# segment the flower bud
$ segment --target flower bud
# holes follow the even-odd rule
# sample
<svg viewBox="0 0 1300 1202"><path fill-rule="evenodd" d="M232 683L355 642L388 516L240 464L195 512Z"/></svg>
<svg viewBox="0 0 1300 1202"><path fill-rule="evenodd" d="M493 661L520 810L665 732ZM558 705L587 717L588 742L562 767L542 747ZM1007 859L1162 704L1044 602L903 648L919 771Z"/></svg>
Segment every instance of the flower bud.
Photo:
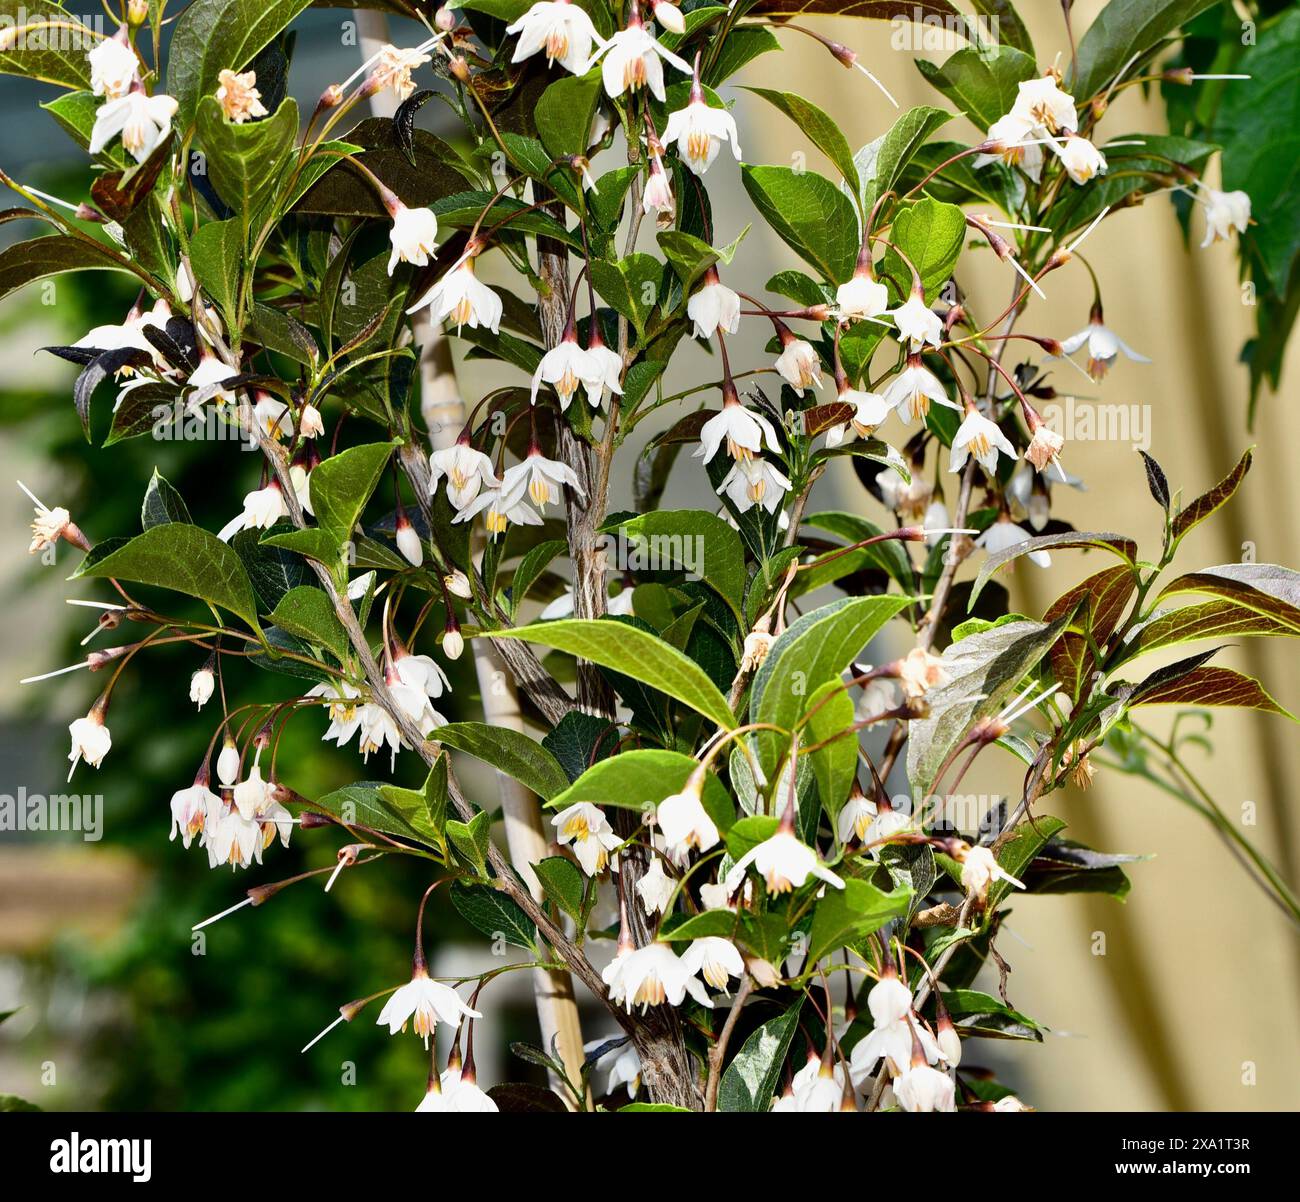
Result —
<svg viewBox="0 0 1300 1202"><path fill-rule="evenodd" d="M200 710L213 695L215 684L214 674L210 666L206 665L194 672L191 677L189 695L191 701Z"/></svg>
<svg viewBox="0 0 1300 1202"><path fill-rule="evenodd" d="M444 634L442 645L445 656L452 661L458 660L463 652L464 646L464 639L458 627L453 624L448 626Z"/></svg>
<svg viewBox="0 0 1300 1202"><path fill-rule="evenodd" d="M323 421L319 410L313 404L309 403L302 408L299 419L299 435L304 438L313 438L321 436L324 432Z"/></svg>
<svg viewBox="0 0 1300 1202"><path fill-rule="evenodd" d="M434 17L434 24L437 29L443 32L449 32L455 28L456 21L455 16L449 5L442 5L437 10Z"/></svg>
<svg viewBox="0 0 1300 1202"><path fill-rule="evenodd" d="M463 55L458 55L452 58L449 65L452 76L462 83L468 83L471 77L469 68L466 60Z"/></svg>
<svg viewBox="0 0 1300 1202"><path fill-rule="evenodd" d="M149 9L148 0L129 0L127 8L127 22L130 27L135 28L143 25L148 16Z"/></svg>
<svg viewBox="0 0 1300 1202"><path fill-rule="evenodd" d="M685 32L685 22L681 10L673 4L661 0L653 5L654 18L665 30L679 35Z"/></svg>
<svg viewBox="0 0 1300 1202"><path fill-rule="evenodd" d="M423 550L420 538L404 512L399 512L397 520L395 538L398 549L406 560L414 566L419 567L423 562Z"/></svg>
<svg viewBox="0 0 1300 1202"><path fill-rule="evenodd" d="M472 588L469 580L465 573L457 568L450 573L444 576L443 581L445 587L451 595L467 600L472 598Z"/></svg>
<svg viewBox="0 0 1300 1202"><path fill-rule="evenodd" d="M233 740L227 733L223 747L217 761L217 772L218 778L222 784L228 787L233 786L237 779L240 765L240 755Z"/></svg>

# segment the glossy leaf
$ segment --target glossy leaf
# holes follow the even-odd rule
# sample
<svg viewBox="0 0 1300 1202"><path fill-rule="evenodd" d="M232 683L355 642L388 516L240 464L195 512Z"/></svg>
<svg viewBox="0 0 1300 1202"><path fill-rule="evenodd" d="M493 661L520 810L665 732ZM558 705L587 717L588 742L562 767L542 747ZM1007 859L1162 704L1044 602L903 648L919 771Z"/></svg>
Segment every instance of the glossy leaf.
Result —
<svg viewBox="0 0 1300 1202"><path fill-rule="evenodd" d="M546 748L522 732L505 727L468 721L447 724L438 728L430 737L443 745L469 754L491 765L522 784L546 801L567 787L568 780L560 764Z"/></svg>
<svg viewBox="0 0 1300 1202"><path fill-rule="evenodd" d="M799 997L786 1011L764 1023L748 1037L725 1071L719 1086L718 1107L720 1111L766 1112L771 1105L782 1067L797 1029L804 998Z"/></svg>
<svg viewBox="0 0 1300 1202"><path fill-rule="evenodd" d="M735 718L717 686L699 666L664 641L634 626L613 620L565 619L490 633L492 638L514 638L549 646L621 673L625 673L683 703L727 729L735 726Z"/></svg>
<svg viewBox="0 0 1300 1202"><path fill-rule="evenodd" d="M152 527L102 557L89 556L74 575L80 577L113 578L166 588L200 599L240 617L255 631L260 630L253 591L242 563L236 552L210 532L197 526L174 522Z"/></svg>

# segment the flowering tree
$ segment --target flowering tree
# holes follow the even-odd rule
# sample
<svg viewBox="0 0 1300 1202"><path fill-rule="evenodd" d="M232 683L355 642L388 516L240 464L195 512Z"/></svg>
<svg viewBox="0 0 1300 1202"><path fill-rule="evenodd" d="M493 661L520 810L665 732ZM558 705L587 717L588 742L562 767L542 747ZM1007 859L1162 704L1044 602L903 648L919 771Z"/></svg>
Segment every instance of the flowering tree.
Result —
<svg viewBox="0 0 1300 1202"><path fill-rule="evenodd" d="M1118 354L1143 358L1104 323L1100 281L1078 251L1113 209L1170 189L1202 209L1207 244L1248 233L1251 200L1201 182L1214 148L1187 137L1100 128L1116 92L1150 80L1192 89L1202 76L1164 63L1172 40L1209 0L1114 0L1069 46L1065 64L1040 60L1010 5L975 5L998 21L962 17L943 0L711 4L469 0L457 9L390 3L428 29L416 46L380 45L303 118L286 89L290 24L308 0L194 0L177 16L161 1L130 0L116 30L95 30L49 2L0 28L0 66L64 89L43 106L87 151L96 173L86 198L57 199L3 176L26 203L2 216L51 228L0 253L2 292L67 271L108 270L137 276L141 295L129 314L53 352L81 367L73 401L89 438L97 393L116 390L106 443L187 425L258 452L226 467L249 476L244 508L216 533L192 522L184 498L158 474L146 484L140 533L86 530L38 500L32 551L65 541L85 554L75 576L105 584L101 626L139 633L79 664L108 678L87 714L70 723L72 770L109 755L113 687L163 643L194 646L190 699L214 725L207 756L171 799L171 835L218 867L264 866L298 829L336 852L325 882L396 855L427 860L431 885L415 906L413 966L340 1010L429 1038L439 1023L458 1031L449 1065L434 1053L422 1110L593 1106L593 1068L655 1109L1019 1108L1002 1086L960 1069L971 1037L1040 1038L1035 1021L970 984L995 949L1004 905L1013 892L1127 891L1123 860L1069 841L1041 803L1068 780L1086 786L1098 757L1158 780L1213 821L1281 908L1300 920L1296 896L1190 776L1179 746L1144 729L1146 706L1243 706L1289 718L1257 681L1209 662L1217 647L1152 672L1147 654L1221 636L1300 633L1300 576L1278 565L1174 566L1182 538L1233 497L1252 461L1185 505L1153 457L1143 459L1160 542L1076 529L1053 511L1069 448L1042 415L1051 365L1101 379ZM988 132L976 145L942 139L951 108L890 109L887 131L854 154L832 116L775 87L747 89L800 128L836 174L742 162L741 131L721 94L734 73L793 38L813 38L835 63L872 77L853 50L800 26L796 10L955 21L969 44L924 73L942 99ZM547 1066L555 1092L475 1085L471 1044L478 997L502 971L533 969L543 1038L523 1054ZM470 979L435 980L423 952L424 903L439 886L483 933L524 950ZM737 169L755 211L803 264L773 273L762 300L725 283L748 226L710 205L709 180ZM378 775L305 798L275 751L287 722L316 723ZM1084 549L1106 561L1034 618L1011 611L997 569ZM1065 340L1033 328L1033 301L1050 277L1085 269L1094 291L1086 326ZM816 484L835 459L849 459L889 520L814 509ZM983 754L1006 769L1011 801L971 815L951 804L971 763ZM482 714L448 722L444 668L469 644L479 673ZM463 404L450 345L504 364L514 380ZM989 301L961 290L964 256L991 254L1006 265L1007 296ZM625 1034L581 1046L571 978L603 1004ZM672 471L706 476L718 510L664 507ZM451 750L498 769L500 797L474 797L457 783ZM742 320L772 331L767 358L737 365L727 349ZM904 657L871 667L858 657L887 624L915 639ZM415 127L417 110L437 98L464 126L454 145ZM256 668L283 674L281 702L240 703L240 677ZM400 753L428 766L421 790L384 782ZM631 435L660 409L674 418L629 462ZM664 373L681 358L710 380L669 394ZM635 511L608 511L614 474L634 477ZM253 885L236 907L262 904L297 879ZM518 293L479 279L483 261L517 274Z"/></svg>

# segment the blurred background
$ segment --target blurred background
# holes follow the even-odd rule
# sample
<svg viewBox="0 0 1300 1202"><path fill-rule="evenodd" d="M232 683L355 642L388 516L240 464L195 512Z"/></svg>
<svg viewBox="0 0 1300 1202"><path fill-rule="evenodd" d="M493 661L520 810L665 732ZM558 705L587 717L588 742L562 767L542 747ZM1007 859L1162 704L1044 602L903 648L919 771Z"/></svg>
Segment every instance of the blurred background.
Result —
<svg viewBox="0 0 1300 1202"><path fill-rule="evenodd" d="M314 831L235 879L168 839L170 793L189 783L212 730L186 699L196 654L164 648L117 689L110 721L115 746L97 774L80 769L74 787L104 795L104 838L0 832L0 1012L18 1009L0 1028L0 1089L51 1109L409 1109L421 1098L427 1062L415 1038L391 1039L365 1015L300 1056L299 1049L349 1001L406 977L416 904L427 880L414 862L347 874L330 895L307 883L191 937L191 924L241 899L244 888L333 862L335 839ZM1300 936L1243 874L1203 819L1145 782L1103 770L1090 791L1056 793L1044 808L1069 822L1068 834L1099 849L1152 855L1129 869L1134 888L1125 904L1100 896L1036 897L1017 904L998 946L1011 965L1010 1001L1050 1029L1042 1046L984 1044L978 1057L1029 1102L1044 1109L1275 1109L1300 1103ZM1207 489L1254 443L1255 467L1235 502L1185 540L1178 565L1188 570L1241 559L1300 564L1300 476L1292 418L1300 352L1292 348L1279 395L1263 395L1253 430L1247 429L1247 371L1237 359L1253 323L1229 245L1199 250L1200 215L1189 247L1166 197L1112 216L1090 242L1110 325L1154 363L1118 362L1104 383L1081 398L1143 406L1151 452L1186 497ZM0 304L0 479L22 479L47 505L65 505L93 540L137 529L140 498L155 466L182 491L198 522L217 529L256 483L254 466L229 445L135 439L101 451L83 443L69 396L76 370L37 348L72 341L93 325L119 320L135 296L121 277L58 277L53 304L32 288ZM10 486L0 494L0 600L6 616L0 671L0 793L63 791L68 722L86 712L96 688L82 673L23 687L18 679L77 660L94 615L63 600L106 594L65 580L79 559L63 545L53 567L26 556L30 503ZM1285 719L1220 710L1195 768L1226 813L1258 815L1245 832L1295 886L1300 841L1289 785L1300 771L1295 727ZM1055 514L1085 529L1118 529L1158 544L1158 521L1136 452L1127 442L1071 441L1066 462L1088 491L1057 490ZM812 40L785 33L783 53L757 59L739 80L799 92L839 118L853 147L882 134L895 112L862 74L840 69ZM17 179L76 200L90 181L83 155L35 105L43 89L0 76L0 106L24 119L0 122L0 166ZM792 257L756 216L726 154L709 174L720 243L753 223L728 282L752 293ZM476 1044L482 1084L542 1078L506 1050L509 1040L537 1038L527 973L503 976ZM305 107L360 60L345 10L322 10L300 18L291 85ZM940 103L886 23L808 17L808 25L855 48L903 105ZM312 714L290 725L281 753L298 791L313 796L365 775L355 754L322 743ZM758 99L734 92L746 162L825 164L791 124ZM1052 275L1021 327L1060 338L1086 325L1092 288L1078 265ZM1300 712L1300 678L1291 644L1244 640L1217 660L1258 677L1284 707ZM1065 551L1046 572L1023 565L1009 581L1013 608L1034 615L1096 563ZM483 938L437 899L427 925L437 972L483 963ZM1166 130L1161 101L1130 88L1105 117L1105 135ZM885 515L844 463L820 485L814 507ZM1009 271L990 256L970 255L961 282L975 304L1002 305ZM1057 4L1021 4L1042 64L1069 52ZM287 696L288 681L249 668L227 683L245 700ZM966 784L972 792L1004 793L1020 771L986 756ZM477 716L477 687L467 658L453 666L452 718ZM706 482L683 461L673 479L673 506L709 505ZM472 401L501 377L493 367L474 361L460 366L461 391ZM686 349L665 389L688 387L706 362ZM768 332L743 329L732 362L758 360ZM472 794L491 805L492 779L460 764ZM415 756L399 757L399 783L418 784ZM1083 386L1082 376L1058 367L1052 380L1061 390ZM594 1040L613 1026L588 1013L583 1034ZM1086 28L1099 4L1075 4L1075 29ZM616 482L611 509L628 505L628 478ZM943 136L975 139L959 117ZM647 421L637 442L663 428ZM957 44L921 56L942 60Z"/></svg>

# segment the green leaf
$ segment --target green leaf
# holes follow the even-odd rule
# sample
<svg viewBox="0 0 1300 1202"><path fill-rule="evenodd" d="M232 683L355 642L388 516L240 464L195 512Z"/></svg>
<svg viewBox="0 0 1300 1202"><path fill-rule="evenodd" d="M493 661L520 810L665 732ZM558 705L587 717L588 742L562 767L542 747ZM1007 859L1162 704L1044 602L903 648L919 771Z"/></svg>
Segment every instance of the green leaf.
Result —
<svg viewBox="0 0 1300 1202"><path fill-rule="evenodd" d="M84 27L83 22L61 5L33 0L1 0L0 5L0 28L6 32L19 29L29 24L37 24L39 28L0 54L0 72L76 89L88 89L91 83L86 51L98 43L90 29ZM38 24L44 20L69 21L86 30L51 30L42 34ZM102 23L102 14L93 19Z"/></svg>
<svg viewBox="0 0 1300 1202"><path fill-rule="evenodd" d="M698 575L720 595L739 619L747 580L743 544L738 533L719 517L704 510L658 510L637 517L621 524L618 528L625 532L633 555L649 559L655 570L680 567Z"/></svg>
<svg viewBox="0 0 1300 1202"><path fill-rule="evenodd" d="M512 611L516 612L533 584L538 580L555 558L567 551L567 542L563 540L548 540L530 549L523 557L512 578L510 588Z"/></svg>
<svg viewBox="0 0 1300 1202"><path fill-rule="evenodd" d="M310 808L332 815L348 827L364 827L430 847L440 847L440 838L425 812L409 804L396 793L390 801L383 793L392 787L382 782L360 781L331 792L310 804Z"/></svg>
<svg viewBox="0 0 1300 1202"><path fill-rule="evenodd" d="M689 294L697 280L711 267L720 263L725 266L731 262L740 243L747 233L750 226L746 226L739 236L725 247L717 248L687 232L676 230L660 231L655 237L667 261L682 283L683 295Z"/></svg>
<svg viewBox="0 0 1300 1202"><path fill-rule="evenodd" d="M546 748L523 733L509 728L476 722L456 722L439 727L431 737L439 743L474 756L521 783L546 801L567 788L568 779L558 761Z"/></svg>
<svg viewBox="0 0 1300 1202"><path fill-rule="evenodd" d="M766 1112L771 1105L781 1070L798 1027L803 998L799 997L780 1015L765 1022L748 1037L723 1074L718 1093L718 1110L728 1112Z"/></svg>
<svg viewBox="0 0 1300 1202"><path fill-rule="evenodd" d="M176 521L153 527L99 558L88 556L73 577L113 578L170 589L205 601L239 617L260 634L255 598L249 578L237 553L213 534L200 527Z"/></svg>
<svg viewBox="0 0 1300 1202"><path fill-rule="evenodd" d="M715 88L755 58L767 52L782 49L780 41L769 28L753 25L732 26L720 44L716 46L716 56L703 72L702 83Z"/></svg>
<svg viewBox="0 0 1300 1202"><path fill-rule="evenodd" d="M862 209L868 213L880 196L893 189L912 157L935 131L951 119L951 114L931 106L917 106L902 114L885 134L862 147L854 156L862 186Z"/></svg>
<svg viewBox="0 0 1300 1202"><path fill-rule="evenodd" d="M825 683L836 680L854 656L858 655L879 630L908 604L908 598L879 596L842 599L804 614L774 641L751 689L750 715L753 722L771 723L786 731L793 731L812 694ZM781 735L763 731L757 737L764 771L770 771L789 744Z"/></svg>
<svg viewBox="0 0 1300 1202"><path fill-rule="evenodd" d="M270 616L270 622L311 644L328 649L341 663L348 658L350 647L348 636L335 614L332 604L324 591L317 587L302 585L292 589L281 598Z"/></svg>
<svg viewBox="0 0 1300 1202"><path fill-rule="evenodd" d="M1216 149L1213 145L1181 137L1143 133L1139 136L1121 136L1113 143L1100 146L1108 162L1108 175L1093 179L1086 187L1074 187L1062 194L1046 213L1044 222L1061 238L1067 233L1089 224L1105 209L1161 189L1173 162L1201 174Z"/></svg>
<svg viewBox="0 0 1300 1202"><path fill-rule="evenodd" d="M582 76L564 76L549 85L537 102L534 114L538 134L548 150L557 158L586 154L595 113L602 92L601 71L594 69Z"/></svg>
<svg viewBox="0 0 1300 1202"><path fill-rule="evenodd" d="M472 867L480 877L487 877L487 859L491 845L490 840L491 818L487 811L479 811L468 824L457 820L448 820L444 830L460 860Z"/></svg>
<svg viewBox="0 0 1300 1202"><path fill-rule="evenodd" d="M1066 826L1065 822L1053 816L1035 814L1032 819L1021 822L1010 836L994 851L997 864L1009 875L1019 879L1046 844ZM1015 887L1006 880L996 879L989 887L985 918L986 923L999 904Z"/></svg>
<svg viewBox="0 0 1300 1202"><path fill-rule="evenodd" d="M654 256L639 252L614 262L598 259L589 261L589 271L593 285L601 297L617 312L631 321L639 340L644 340L646 321L660 298L663 266Z"/></svg>
<svg viewBox="0 0 1300 1202"><path fill-rule="evenodd" d="M844 554L821 565L815 560L798 574L792 593L799 595L858 571L864 566L870 565L888 574L906 593L914 589L914 576L911 562L898 540L888 540ZM865 541L883 533L879 527L855 514L839 511L824 511L804 517L803 524L825 531L845 540L849 544Z"/></svg>
<svg viewBox="0 0 1300 1202"><path fill-rule="evenodd" d="M941 66L919 59L916 65L927 81L962 110L981 130L985 130L1011 109L1018 95L1018 84L1037 76L1037 69L1034 57L1010 46L996 45L982 47L968 46L954 53Z"/></svg>
<svg viewBox="0 0 1300 1202"><path fill-rule="evenodd" d="M1066 88L1081 106L1106 87L1131 58L1141 56L1217 0L1118 0L1104 6L1079 42L1077 49L1077 67L1068 80Z"/></svg>
<svg viewBox="0 0 1300 1202"><path fill-rule="evenodd" d="M832 817L837 816L856 777L859 746L856 733L847 733L855 721L855 706L847 690L842 688L839 681L828 681L809 698L808 712L810 716L806 728L808 744L826 744L809 755L823 806Z"/></svg>
<svg viewBox="0 0 1300 1202"><path fill-rule="evenodd" d="M494 886L485 884L468 884L459 880L453 882L450 889L451 901L459 913L478 930L492 939L503 938L507 942L526 949L535 949L537 941L537 927L515 902Z"/></svg>
<svg viewBox="0 0 1300 1202"><path fill-rule="evenodd" d="M336 546L350 540L355 526L388 463L394 443L367 444L350 448L323 461L310 475L309 485L314 515L320 529L332 539Z"/></svg>
<svg viewBox="0 0 1300 1202"><path fill-rule="evenodd" d="M492 638L515 638L554 648L629 676L679 701L728 729L735 727L735 718L722 694L703 669L664 641L634 626L615 620L562 619L513 629L488 632Z"/></svg>
<svg viewBox="0 0 1300 1202"><path fill-rule="evenodd" d="M900 887L887 894L862 878L845 878L843 890L828 889L816 905L810 931L805 965L811 967L829 953L841 947L854 945L892 919L906 912L912 897L910 890Z"/></svg>
<svg viewBox="0 0 1300 1202"><path fill-rule="evenodd" d="M756 87L743 88L763 98L790 118L807 138L823 152L840 173L845 183L855 196L859 195L859 183L857 169L849 146L835 121L819 107L797 94Z"/></svg>
<svg viewBox="0 0 1300 1202"><path fill-rule="evenodd" d="M68 272L90 270L109 270L130 271L124 257L111 248L95 241L86 241L70 235L55 234L16 243L0 251L0 300L33 281Z"/></svg>
<svg viewBox="0 0 1300 1202"><path fill-rule="evenodd" d="M741 170L743 183L751 199L768 224L793 250L819 271L829 283L843 283L851 276L859 249L859 227L853 204L841 189L823 176L811 171L796 172L793 168L743 164Z"/></svg>
<svg viewBox="0 0 1300 1202"><path fill-rule="evenodd" d="M941 655L949 681L927 694L930 710L928 717L911 721L908 745L908 775L915 796L927 796L935 789L937 773L972 725L980 718L997 713L1019 689L1022 678L1036 666L1071 622L1071 614L1047 624L1026 620L1014 620L971 635L951 644Z"/></svg>
<svg viewBox="0 0 1300 1202"><path fill-rule="evenodd" d="M638 1102L632 1102L617 1108L617 1113L694 1113L687 1108L666 1103Z"/></svg>
<svg viewBox="0 0 1300 1202"><path fill-rule="evenodd" d="M1253 80L1242 87L1225 87L1210 129L1210 136L1223 147L1221 162L1223 186L1226 190L1245 190L1250 195L1253 221L1244 237L1257 278L1279 297L1295 296L1287 291L1300 243L1300 226L1294 204L1300 165L1300 148L1295 123L1286 118L1300 103L1300 77L1294 68L1300 51L1300 13L1292 6L1270 21L1261 21L1256 44L1246 48L1239 63L1227 70L1250 72ZM1280 311L1283 305L1268 306Z"/></svg>
<svg viewBox="0 0 1300 1202"><path fill-rule="evenodd" d="M244 225L238 217L224 221L206 223L199 228L190 244L190 261L199 284L206 295L215 303L227 325L237 330L242 324L238 310L242 275L246 264Z"/></svg>
<svg viewBox="0 0 1300 1202"><path fill-rule="evenodd" d="M561 810L577 802L642 811L655 807L667 797L681 791L699 763L694 757L675 750L640 748L621 752L592 765L571 785L549 800L548 809ZM728 793L716 776L707 773L702 791L702 806L724 834L735 820L734 806Z"/></svg>
<svg viewBox="0 0 1300 1202"><path fill-rule="evenodd" d="M1015 544L993 554L987 555L974 581L968 604L968 612L973 609L978 596L987 582L998 569L1023 555L1034 551L1045 550L1098 547L1110 551L1127 564L1132 564L1137 552L1136 542L1121 534L1070 531L1065 533L1037 536Z"/></svg>
<svg viewBox="0 0 1300 1202"><path fill-rule="evenodd" d="M159 472L155 466L142 503L141 520L142 530L173 522L192 523L188 508L180 494Z"/></svg>
<svg viewBox="0 0 1300 1202"><path fill-rule="evenodd" d="M1177 540L1212 515L1234 495L1252 465L1253 451L1248 449L1228 475L1213 488L1195 500L1176 515L1172 525L1172 536Z"/></svg>
<svg viewBox="0 0 1300 1202"><path fill-rule="evenodd" d="M677 942L707 937L732 937L739 920L738 914L728 909L715 909L688 916L666 916L659 932L660 941Z"/></svg>
<svg viewBox="0 0 1300 1202"><path fill-rule="evenodd" d="M1042 1042L1042 1033L1039 1025L1018 1011L981 992L962 989L944 991L943 1000L956 1028L965 1036L1028 1040Z"/></svg>
<svg viewBox="0 0 1300 1202"><path fill-rule="evenodd" d="M310 0L194 0L176 22L169 49L166 91L178 101L176 124L183 132L193 121L201 99L215 93L221 69L241 70L310 4Z"/></svg>
<svg viewBox="0 0 1300 1202"><path fill-rule="evenodd" d="M894 219L890 241L897 250L889 249L883 261L883 274L898 284L900 293L906 295L912 284L911 271L901 256L905 256L919 273L926 298L932 301L951 275L963 247L966 231L964 214L959 207L927 197L901 210Z"/></svg>
<svg viewBox="0 0 1300 1202"><path fill-rule="evenodd" d="M581 924L584 920L584 900L586 892L586 883L581 871L568 859L562 856L551 856L531 865L546 897L560 909Z"/></svg>
<svg viewBox="0 0 1300 1202"><path fill-rule="evenodd" d="M234 212L242 215L245 230L258 204L277 182L282 167L298 133L299 114L296 102L289 97L267 119L238 125L227 120L219 102L212 96L204 96L200 103L197 116L197 134L205 152L208 175L218 194Z"/></svg>

